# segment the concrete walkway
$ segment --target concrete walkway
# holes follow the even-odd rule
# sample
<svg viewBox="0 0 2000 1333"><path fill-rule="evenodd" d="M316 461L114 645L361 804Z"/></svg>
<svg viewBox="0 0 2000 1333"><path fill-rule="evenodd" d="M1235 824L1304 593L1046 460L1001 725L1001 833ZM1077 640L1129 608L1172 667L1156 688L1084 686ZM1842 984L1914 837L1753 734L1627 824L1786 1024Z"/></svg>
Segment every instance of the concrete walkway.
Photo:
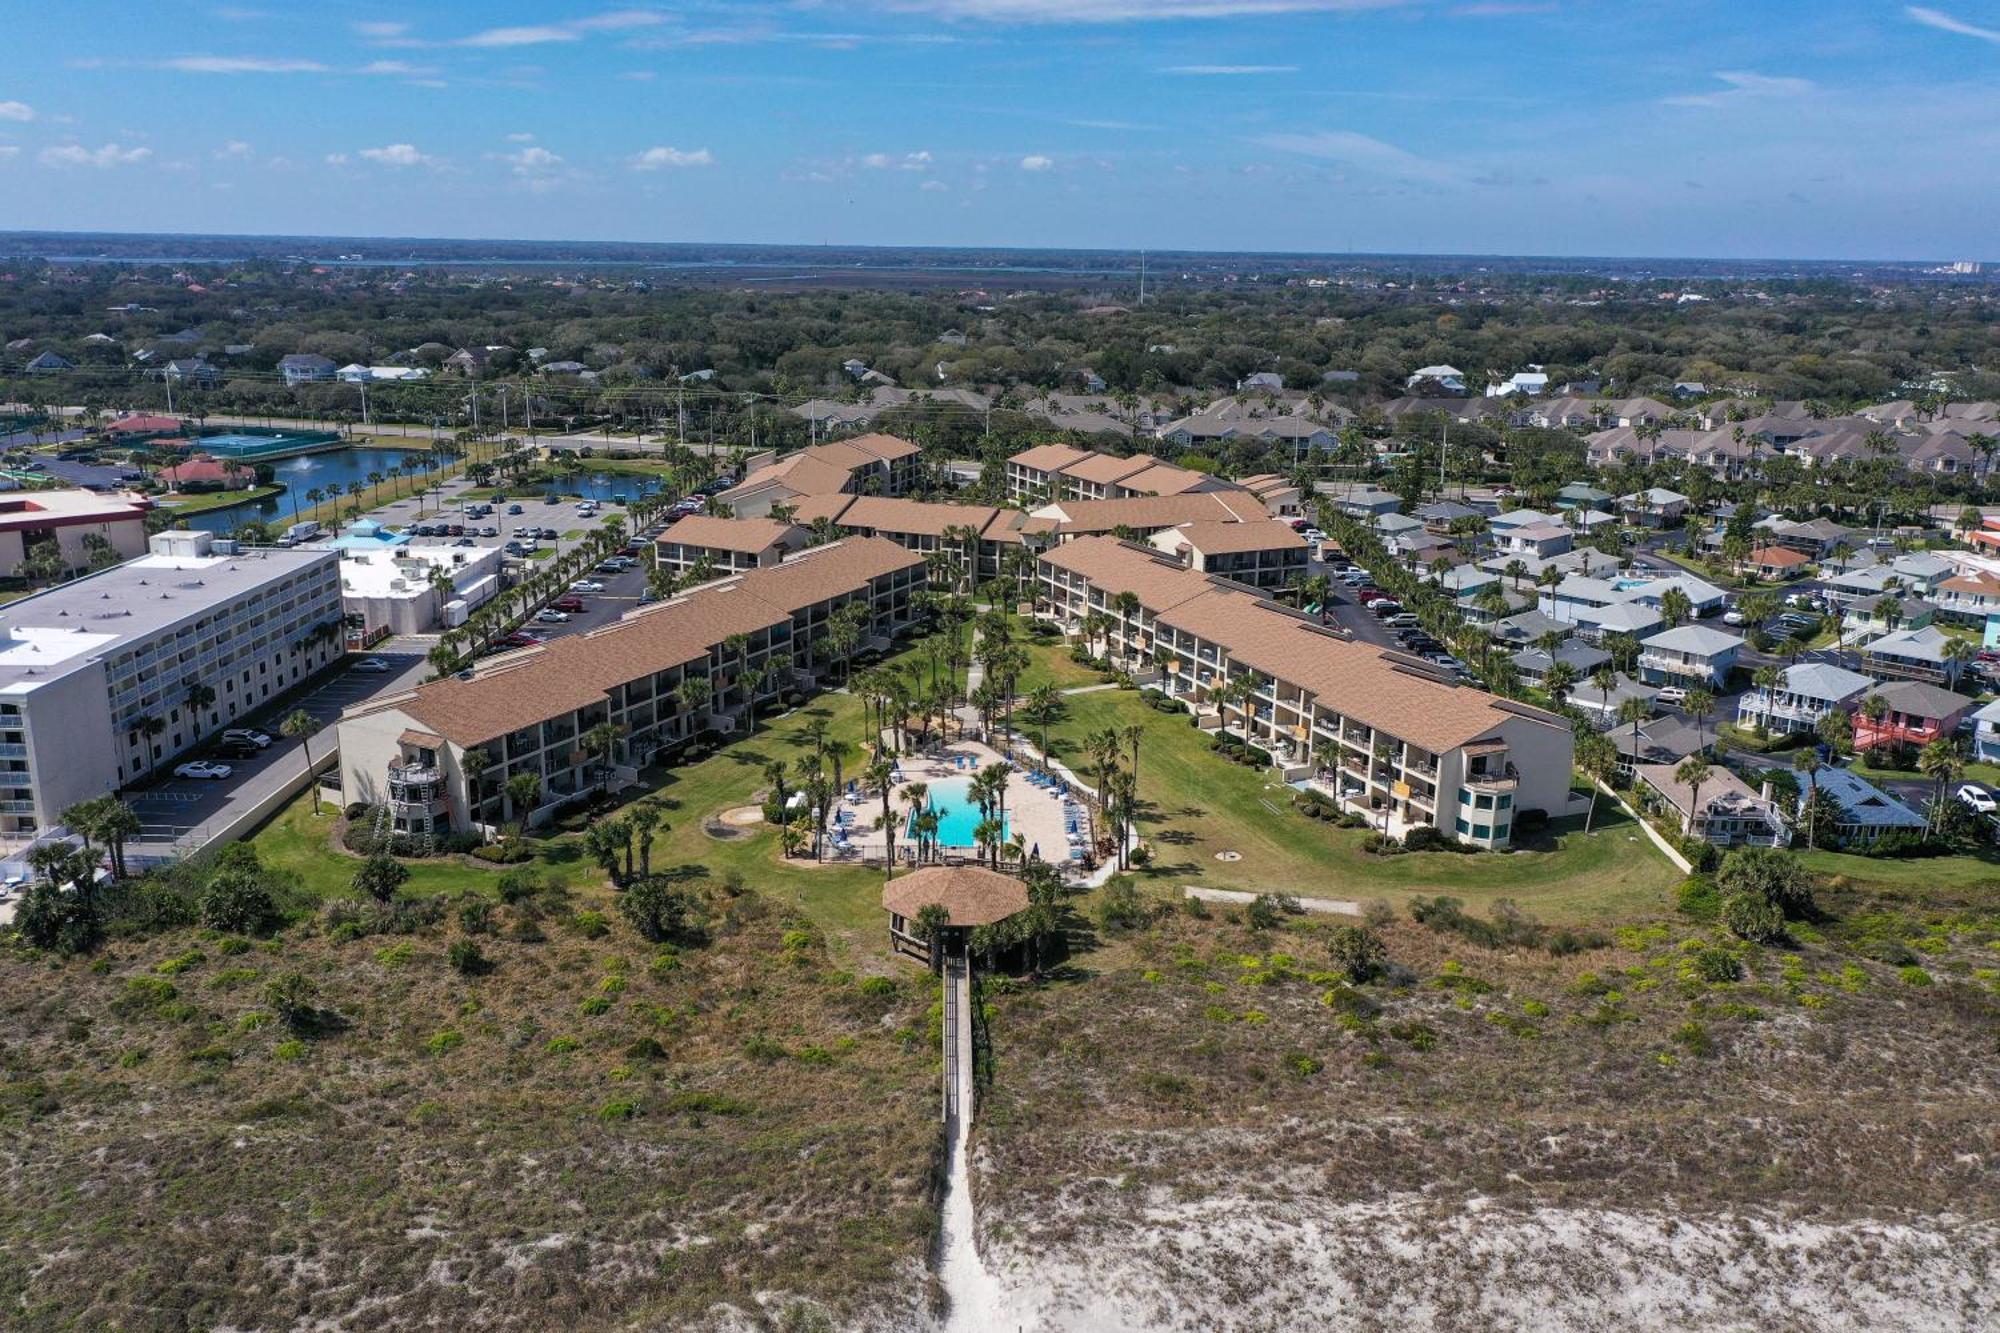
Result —
<svg viewBox="0 0 2000 1333"><path fill-rule="evenodd" d="M1184 897L1203 901L1237 905L1246 905L1254 901L1258 895L1249 892L1191 886L1183 886ZM1357 917L1362 915L1362 906L1356 901L1300 897L1294 899L1304 911Z"/></svg>
<svg viewBox="0 0 2000 1333"><path fill-rule="evenodd" d="M985 1266L976 1246L976 1221L970 1194L967 1140L974 1110L973 1047L968 961L963 956L946 958L944 977L944 1019L942 1037L945 1086L944 1106L949 1165L946 1190L941 1209L938 1276L949 1303L945 1329L980 1333L1005 1327L1004 1299L1000 1285Z"/></svg>

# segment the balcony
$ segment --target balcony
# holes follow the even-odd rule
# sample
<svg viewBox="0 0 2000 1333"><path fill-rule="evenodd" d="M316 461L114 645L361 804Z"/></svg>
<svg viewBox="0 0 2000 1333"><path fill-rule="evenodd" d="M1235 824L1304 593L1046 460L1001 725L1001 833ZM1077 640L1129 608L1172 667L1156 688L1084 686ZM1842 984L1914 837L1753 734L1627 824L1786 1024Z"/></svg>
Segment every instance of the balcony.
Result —
<svg viewBox="0 0 2000 1333"><path fill-rule="evenodd" d="M1518 786L1519 778L1518 771L1513 764L1508 763L1496 770L1483 769L1468 773L1462 783L1466 788L1480 792L1491 792L1514 791Z"/></svg>

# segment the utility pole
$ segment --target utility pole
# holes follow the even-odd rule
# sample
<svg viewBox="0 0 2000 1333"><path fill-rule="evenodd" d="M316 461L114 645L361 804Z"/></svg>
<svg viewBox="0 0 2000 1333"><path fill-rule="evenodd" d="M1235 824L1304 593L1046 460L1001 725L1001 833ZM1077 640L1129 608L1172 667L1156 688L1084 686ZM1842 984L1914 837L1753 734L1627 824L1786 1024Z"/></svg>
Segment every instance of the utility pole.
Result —
<svg viewBox="0 0 2000 1333"><path fill-rule="evenodd" d="M1145 303L1146 271L1146 251L1142 249L1141 254L1141 267L1139 285L1138 303L1141 307Z"/></svg>
<svg viewBox="0 0 2000 1333"><path fill-rule="evenodd" d="M498 389L499 401L502 419L502 433L506 434L508 427L506 396L506 384L501 384Z"/></svg>
<svg viewBox="0 0 2000 1333"><path fill-rule="evenodd" d="M357 381L360 394L361 410L361 420L364 427L371 424L369 410L366 379Z"/></svg>

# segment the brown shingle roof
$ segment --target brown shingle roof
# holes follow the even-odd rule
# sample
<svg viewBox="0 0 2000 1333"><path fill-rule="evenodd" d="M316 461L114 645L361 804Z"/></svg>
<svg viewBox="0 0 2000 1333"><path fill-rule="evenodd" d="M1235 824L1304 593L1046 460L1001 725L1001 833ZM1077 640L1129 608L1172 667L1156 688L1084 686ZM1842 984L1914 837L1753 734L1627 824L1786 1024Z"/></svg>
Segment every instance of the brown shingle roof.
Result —
<svg viewBox="0 0 2000 1333"><path fill-rule="evenodd" d="M1000 512L993 507L960 505L890 497L862 496L845 508L838 520L843 527L865 528L877 531L939 536L948 528L968 526L980 531Z"/></svg>
<svg viewBox="0 0 2000 1333"><path fill-rule="evenodd" d="M1283 521L1272 519L1264 521L1235 522L1201 521L1181 525L1176 529L1192 547L1206 555L1272 550L1304 549L1306 543L1303 537Z"/></svg>
<svg viewBox="0 0 2000 1333"><path fill-rule="evenodd" d="M1057 526L1062 534L1105 533L1123 525L1138 529L1154 529L1201 521L1233 521L1268 518L1268 511L1262 503L1242 494L1199 493L1190 495L1132 497L1108 500L1064 501L1053 506L1064 516Z"/></svg>
<svg viewBox="0 0 2000 1333"><path fill-rule="evenodd" d="M1059 471L1090 456L1090 451L1063 444L1053 443L1031 447L1012 456L1009 461L1030 469L1047 472Z"/></svg>
<svg viewBox="0 0 2000 1333"><path fill-rule="evenodd" d="M1159 460L1148 454L1139 454L1124 458L1092 453L1086 457L1062 469L1064 475L1100 485L1109 485L1147 470L1158 464Z"/></svg>
<svg viewBox="0 0 2000 1333"><path fill-rule="evenodd" d="M883 461L893 461L921 453L920 445L886 433L875 432L850 438L842 442L851 448Z"/></svg>
<svg viewBox="0 0 2000 1333"><path fill-rule="evenodd" d="M922 558L883 539L861 538L817 548L783 564L718 581L585 634L558 639L541 648L508 655L476 668L470 680L454 677L420 686L403 709L414 721L461 746L475 745L601 701L612 687L703 658L732 634L749 634L785 623L796 611L841 594L857 591L873 578L907 567L922 568Z"/></svg>
<svg viewBox="0 0 2000 1333"><path fill-rule="evenodd" d="M1027 885L1012 876L977 866L930 866L889 882L883 890L883 908L908 920L916 917L925 906L938 905L946 908L950 926L972 927L992 924L1028 908Z"/></svg>
<svg viewBox="0 0 2000 1333"><path fill-rule="evenodd" d="M1148 495L1172 495L1183 494L1203 485L1215 485L1220 480L1200 472L1168 464L1155 464L1121 479L1117 484L1126 489Z"/></svg>
<svg viewBox="0 0 2000 1333"><path fill-rule="evenodd" d="M726 518L692 513L674 522L657 539L660 544L676 544L752 554L766 550L796 530L796 525L767 518Z"/></svg>

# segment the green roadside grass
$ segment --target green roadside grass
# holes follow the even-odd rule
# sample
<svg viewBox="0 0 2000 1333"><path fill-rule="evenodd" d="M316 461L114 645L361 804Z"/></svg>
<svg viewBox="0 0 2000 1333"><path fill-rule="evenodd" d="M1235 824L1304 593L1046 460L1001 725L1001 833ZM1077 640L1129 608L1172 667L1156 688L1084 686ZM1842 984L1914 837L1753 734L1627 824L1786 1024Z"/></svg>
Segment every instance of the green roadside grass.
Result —
<svg viewBox="0 0 2000 1333"><path fill-rule="evenodd" d="M1798 858L1813 874L1844 878L1857 886L1926 896L1934 893L1976 890L1992 891L2000 887L2000 851L1988 851L1982 854L1924 858L1880 858L1820 850L1798 852Z"/></svg>

